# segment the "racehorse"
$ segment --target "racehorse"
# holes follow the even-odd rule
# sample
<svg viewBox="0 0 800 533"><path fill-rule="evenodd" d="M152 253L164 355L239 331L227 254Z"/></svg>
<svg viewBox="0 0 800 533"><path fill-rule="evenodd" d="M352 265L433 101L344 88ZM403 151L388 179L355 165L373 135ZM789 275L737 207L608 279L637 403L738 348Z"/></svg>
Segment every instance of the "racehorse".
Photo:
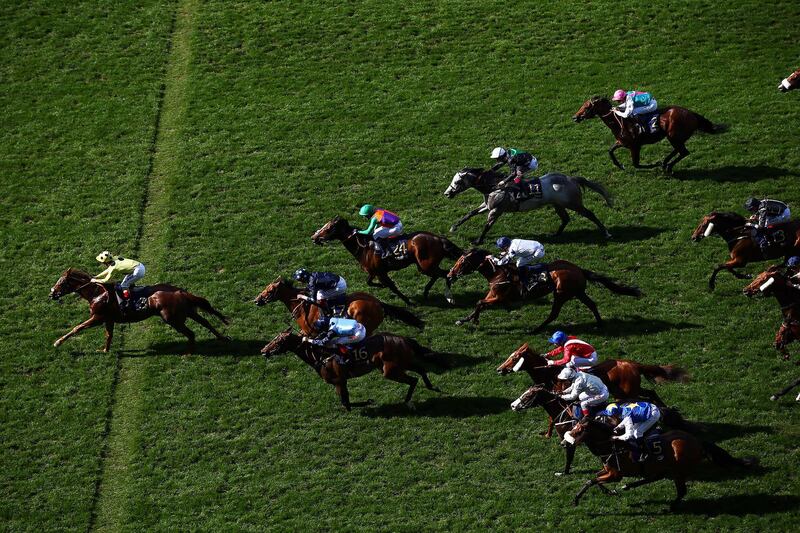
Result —
<svg viewBox="0 0 800 533"><path fill-rule="evenodd" d="M347 316L356 320L366 328L367 335L371 335L382 322L385 317L396 319L419 329L424 329L424 322L412 313L400 307L390 305L382 302L370 294L363 292L353 292L347 294L345 307ZM312 335L320 333L314 329L314 323L320 316L320 307L298 297L305 293L281 276L271 283L255 298L254 302L258 307L274 301L281 301L291 313L292 317L305 335Z"/></svg>
<svg viewBox="0 0 800 533"><path fill-rule="evenodd" d="M392 279L388 276L388 272L403 269L411 265L416 265L419 272L431 278L424 289L424 298L428 298L429 291L438 279L444 278L446 282L445 296L448 301L452 300L450 293L450 281L447 277L447 272L439 266L444 258L457 259L462 253L461 249L444 237L426 232L416 232L405 235L407 252L403 258L382 258L370 245L371 237L359 234L344 218L336 216L313 234L311 238L314 243L320 245L332 240L339 240L356 259L364 272L368 275L367 284L374 287L387 287L409 305L411 301L400 291ZM380 283L372 281L377 277Z"/></svg>
<svg viewBox="0 0 800 533"><path fill-rule="evenodd" d="M671 381L688 382L688 376L685 370L672 365L647 365L628 360L606 359L586 371L599 377L607 386L611 395L620 400L640 398L662 407L666 405L654 390L641 388L641 376L655 383ZM564 366L548 365L548 360L543 356L531 350L528 343L524 343L507 358L495 371L500 375L506 375L510 373L524 371L528 373L534 383L542 385L551 390L557 383L557 375ZM552 435L553 421L551 417L547 431L543 434L548 438Z"/></svg>
<svg viewBox="0 0 800 533"><path fill-rule="evenodd" d="M730 258L726 263L720 264L714 269L709 280L709 289L714 291L717 274L722 270L726 270L739 279L751 279L750 275L740 273L733 269L742 267L749 263L768 260L757 243L753 238L750 228L746 226L747 219L739 214L728 212L718 212L714 211L703 217L691 237L691 241L698 242L704 238L716 233L726 241L730 254ZM800 225L794 222L784 225L784 231L787 235L786 241L792 244L784 249L783 254L786 257L800 253Z"/></svg>
<svg viewBox="0 0 800 533"><path fill-rule="evenodd" d="M473 249L464 253L448 273L448 279L451 283L460 277L478 271L489 281L489 291L484 298L478 301L473 312L456 322L458 326L470 321L477 325L481 311L490 306L510 303L517 300L537 299L553 292L553 303L549 316L533 332L541 331L545 326L557 318L563 305L574 297L584 304L593 314L599 327L603 324L596 304L585 292L588 281L601 284L616 294L638 297L642 294L638 288L619 284L603 275L581 268L568 261L557 260L547 264L549 283L539 283L533 293L524 293L517 269L515 265L496 266L487 250Z"/></svg>
<svg viewBox="0 0 800 533"><path fill-rule="evenodd" d="M585 102L572 118L577 123L587 119L599 117L612 132L616 140L615 144L609 149L609 155L614 165L624 170L624 166L619 162L614 153L618 149L623 147L630 150L633 166L637 168L657 168L660 163L640 165L640 152L643 145L657 143L666 137L674 149L660 164L665 173L671 173L676 163L690 154L684 143L697 131L713 134L722 131L722 127L713 125L708 119L683 107L669 106L659 110L658 131L654 133L647 132L639 133L636 118L622 118L616 114L608 98L595 96Z"/></svg>
<svg viewBox="0 0 800 533"><path fill-rule="evenodd" d="M361 402L350 402L347 384L348 379L359 377L375 370L381 371L384 378L409 385L404 402L409 406L419 378L409 376L405 371L410 370L420 375L426 387L430 390L441 392L432 385L421 362L427 361L439 364L432 351L420 345L413 339L385 333L381 333L368 337L351 352L352 361L346 365L342 365L330 350L306 341L301 337L291 332L291 327L279 334L260 351L266 358L289 351L294 352L301 360L313 368L324 381L334 386L342 404L348 412L353 407L359 407L373 404L372 400Z"/></svg>
<svg viewBox="0 0 800 533"><path fill-rule="evenodd" d="M458 227L473 216L488 211L488 218L480 237L471 242L480 245L494 223L504 212L525 211L536 209L551 204L562 221L555 235L560 235L571 219L566 209L572 210L595 223L607 239L612 235L593 213L583 205L582 193L586 186L602 196L610 208L613 204L612 198L602 185L582 177L573 177L558 173L548 173L541 177L542 198L531 197L520 200L513 189L497 190L497 184L505 178L502 174L480 168L465 168L455 174L444 195L450 199L470 188L474 188L484 195L484 202L451 226L450 232L455 232Z"/></svg>
<svg viewBox="0 0 800 533"><path fill-rule="evenodd" d="M779 84L778 88L781 92L785 92L796 89L800 87L800 68L791 74L786 78Z"/></svg>
<svg viewBox="0 0 800 533"><path fill-rule="evenodd" d="M186 326L186 319L190 318L204 327L221 340L231 340L220 333L197 311L202 310L217 317L225 324L229 324L229 319L214 308L206 299L174 286L165 284L136 288L135 298L146 297L147 305L144 309L128 310L123 314L118 303L113 283L103 284L91 281L92 276L79 270L70 268L65 271L51 289L49 297L56 302L64 296L74 292L89 303L90 315L89 319L76 326L69 332L54 342L56 348L70 337L85 329L103 324L105 328L105 342L102 352L108 353L112 341L115 324L138 322L154 316L160 316L163 321L188 338L187 354L193 351L195 344L195 333Z"/></svg>
<svg viewBox="0 0 800 533"><path fill-rule="evenodd" d="M774 346L782 355L785 361L789 359L789 354L786 347L791 342L800 338L800 296L800 290L790 285L780 265L774 265L760 274L747 286L743 289L743 293L750 298L759 295L775 297L780 307L783 317L783 322L776 335Z"/></svg>
<svg viewBox="0 0 800 533"><path fill-rule="evenodd" d="M613 430L619 421L610 417L608 421L585 416L569 433L568 441L572 439L574 447L584 442L592 454L600 458L603 468L594 479L588 480L575 496L572 505L577 506L580 499L587 490L596 485L606 494L617 495L616 491L608 489L604 484L621 481L625 477L638 477L643 478L621 487L621 490L627 490L664 479L672 479L676 488L676 498L670 503L670 510L674 512L686 494L686 482L696 470L700 462L707 457L715 464L725 467L737 466L742 467L750 467L758 464L755 458L735 458L714 443L703 441L690 433L682 430L673 430L662 433L658 443L662 457L650 457L643 463L634 461L629 447L611 439Z"/></svg>

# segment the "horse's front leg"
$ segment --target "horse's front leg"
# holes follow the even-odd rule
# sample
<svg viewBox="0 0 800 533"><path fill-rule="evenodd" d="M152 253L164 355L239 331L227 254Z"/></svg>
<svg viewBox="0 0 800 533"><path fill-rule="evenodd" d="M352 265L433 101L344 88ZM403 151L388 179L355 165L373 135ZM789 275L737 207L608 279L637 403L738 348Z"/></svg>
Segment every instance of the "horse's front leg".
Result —
<svg viewBox="0 0 800 533"><path fill-rule="evenodd" d="M538 327L533 330L533 333L537 333L543 330L545 326L555 320L559 315L560 311L567 299L557 293L554 297L553 302L550 313L546 319Z"/></svg>
<svg viewBox="0 0 800 533"><path fill-rule="evenodd" d="M111 343L113 338L114 328L114 321L106 321L105 326L105 342L104 346L102 350L103 353L109 353Z"/></svg>
<svg viewBox="0 0 800 533"><path fill-rule="evenodd" d="M66 340L70 337L78 333L84 329L95 326L99 325L102 321L102 319L92 314L89 319L76 326L69 332L55 341L54 343L54 347L58 347Z"/></svg>
<svg viewBox="0 0 800 533"><path fill-rule="evenodd" d="M502 213L498 209L493 209L488 213L487 221L481 234L478 239L473 240L472 243L476 245L482 244L484 240L489 231Z"/></svg>
<svg viewBox="0 0 800 533"><path fill-rule="evenodd" d="M623 165L619 162L614 152L618 149L622 147L622 144L616 143L609 149L608 153L611 159L613 164L620 169L623 170L625 169Z"/></svg>
<svg viewBox="0 0 800 533"><path fill-rule="evenodd" d="M777 393L772 395L769 400L776 401L782 396L786 394L794 388L800 385L800 378L794 381L794 382Z"/></svg>
<svg viewBox="0 0 800 533"><path fill-rule="evenodd" d="M498 301L498 297L491 292L483 299L478 301L475 308L472 313L463 319L456 321L456 325L462 325L467 322L472 321L475 325L479 325L479 315L482 310Z"/></svg>
<svg viewBox="0 0 800 533"><path fill-rule="evenodd" d="M452 233L456 232L457 228L461 226L465 222L474 216L485 212L489 209L484 202L477 208L469 212L455 223L451 226L449 231Z"/></svg>

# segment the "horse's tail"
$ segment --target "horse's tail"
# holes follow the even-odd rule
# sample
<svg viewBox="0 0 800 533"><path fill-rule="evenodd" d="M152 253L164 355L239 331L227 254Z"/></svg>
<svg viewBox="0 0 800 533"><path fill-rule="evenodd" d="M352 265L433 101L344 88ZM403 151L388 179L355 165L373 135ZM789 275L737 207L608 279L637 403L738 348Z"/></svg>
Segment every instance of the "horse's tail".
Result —
<svg viewBox="0 0 800 533"><path fill-rule="evenodd" d="M671 365L646 365L637 363L637 367L641 374L645 376L649 380L658 383L662 383L666 381L678 381L685 384L689 379L688 373L684 370L678 367Z"/></svg>
<svg viewBox="0 0 800 533"><path fill-rule="evenodd" d="M438 353L422 345L414 339L409 337L404 338L412 349L417 357L425 361L430 362L441 368L447 368L446 362L442 360Z"/></svg>
<svg viewBox="0 0 800 533"><path fill-rule="evenodd" d="M611 195L603 185L599 183L585 178L580 176L575 176L573 177L584 190L587 187L601 195L606 202L609 207L613 207L613 198Z"/></svg>
<svg viewBox="0 0 800 533"><path fill-rule="evenodd" d="M623 285L615 282L611 279L601 274L585 269L581 269L582 272L587 279L592 282L601 284L613 292L619 294L636 297L641 297L642 294L639 288L632 286Z"/></svg>
<svg viewBox="0 0 800 533"><path fill-rule="evenodd" d="M439 236L441 240L443 249L447 258L454 260L460 258L463 254L463 250L447 238Z"/></svg>
<svg viewBox="0 0 800 533"><path fill-rule="evenodd" d="M425 326L425 322L414 314L407 310L401 307L395 306L382 302L380 302L385 315L392 319L398 320L406 324L422 330Z"/></svg>
<svg viewBox="0 0 800 533"><path fill-rule="evenodd" d="M705 453L710 458L712 462L720 466L731 466L750 467L758 465L758 459L754 457L738 458L731 455L725 450L713 443L705 441L701 441L702 446Z"/></svg>
<svg viewBox="0 0 800 533"><path fill-rule="evenodd" d="M726 131L727 127L722 124L715 125L709 120L703 116L697 113L692 112L698 122L698 126L699 130L705 133L713 134L720 133Z"/></svg>
<svg viewBox="0 0 800 533"><path fill-rule="evenodd" d="M192 304L213 315L217 317L226 325L230 324L230 320L220 312L213 307L205 298L192 294L188 292L185 292L186 296Z"/></svg>

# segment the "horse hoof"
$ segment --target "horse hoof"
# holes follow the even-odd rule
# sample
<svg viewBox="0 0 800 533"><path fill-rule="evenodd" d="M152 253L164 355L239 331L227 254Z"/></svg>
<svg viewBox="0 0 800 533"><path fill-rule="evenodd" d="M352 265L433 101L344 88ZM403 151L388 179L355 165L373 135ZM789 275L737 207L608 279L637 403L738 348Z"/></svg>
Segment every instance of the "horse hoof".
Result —
<svg viewBox="0 0 800 533"><path fill-rule="evenodd" d="M413 401L414 400L406 402L406 406L412 411L416 411L416 407Z"/></svg>
<svg viewBox="0 0 800 533"><path fill-rule="evenodd" d="M366 402L367 405L372 405L376 402L372 399L367 399Z"/></svg>
<svg viewBox="0 0 800 533"><path fill-rule="evenodd" d="M464 324L465 323L461 320L457 320L456 322L455 320L455 325L460 326Z"/></svg>
<svg viewBox="0 0 800 533"><path fill-rule="evenodd" d="M59 341L55 341L53 344L53 345L55 348L59 347L61 343Z"/></svg>
<svg viewBox="0 0 800 533"><path fill-rule="evenodd" d="M97 349L96 352L101 353L109 353L107 352L109 351L104 348L100 349Z"/></svg>
<svg viewBox="0 0 800 533"><path fill-rule="evenodd" d="M453 297L452 296L450 297L446 297L446 301L451 305L454 305L455 303L455 301Z"/></svg>
<svg viewBox="0 0 800 533"><path fill-rule="evenodd" d="M556 472L553 474L557 477L562 477L566 475L565 472L564 472L558 471L560 472Z"/></svg>
<svg viewBox="0 0 800 533"><path fill-rule="evenodd" d="M457 231L457 227L455 226L451 226L449 230L450 233L455 233Z"/></svg>
<svg viewBox="0 0 800 533"><path fill-rule="evenodd" d="M606 233L605 236L606 239L609 240L613 239L613 235L610 233Z"/></svg>
<svg viewBox="0 0 800 533"><path fill-rule="evenodd" d="M578 501L576 498L574 501L573 499L572 505L573 507L577 507L579 502Z"/></svg>
<svg viewBox="0 0 800 533"><path fill-rule="evenodd" d="M771 395L773 396L770 396L770 400L773 401L777 401L778 399L779 398L775 395Z"/></svg>

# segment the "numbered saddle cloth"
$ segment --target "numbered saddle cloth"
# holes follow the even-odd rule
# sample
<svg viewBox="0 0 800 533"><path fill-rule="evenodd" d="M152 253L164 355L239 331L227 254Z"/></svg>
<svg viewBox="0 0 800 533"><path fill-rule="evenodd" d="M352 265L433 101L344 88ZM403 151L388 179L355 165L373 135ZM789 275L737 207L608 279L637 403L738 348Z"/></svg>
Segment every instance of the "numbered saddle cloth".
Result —
<svg viewBox="0 0 800 533"><path fill-rule="evenodd" d="M660 112L656 110L655 112L636 115L637 119L644 129L645 132L652 133L656 133L660 129L659 122Z"/></svg>
<svg viewBox="0 0 800 533"><path fill-rule="evenodd" d="M402 235L393 239L387 240L385 245L387 249L387 258L389 258L400 261L406 259L408 255L408 237Z"/></svg>

